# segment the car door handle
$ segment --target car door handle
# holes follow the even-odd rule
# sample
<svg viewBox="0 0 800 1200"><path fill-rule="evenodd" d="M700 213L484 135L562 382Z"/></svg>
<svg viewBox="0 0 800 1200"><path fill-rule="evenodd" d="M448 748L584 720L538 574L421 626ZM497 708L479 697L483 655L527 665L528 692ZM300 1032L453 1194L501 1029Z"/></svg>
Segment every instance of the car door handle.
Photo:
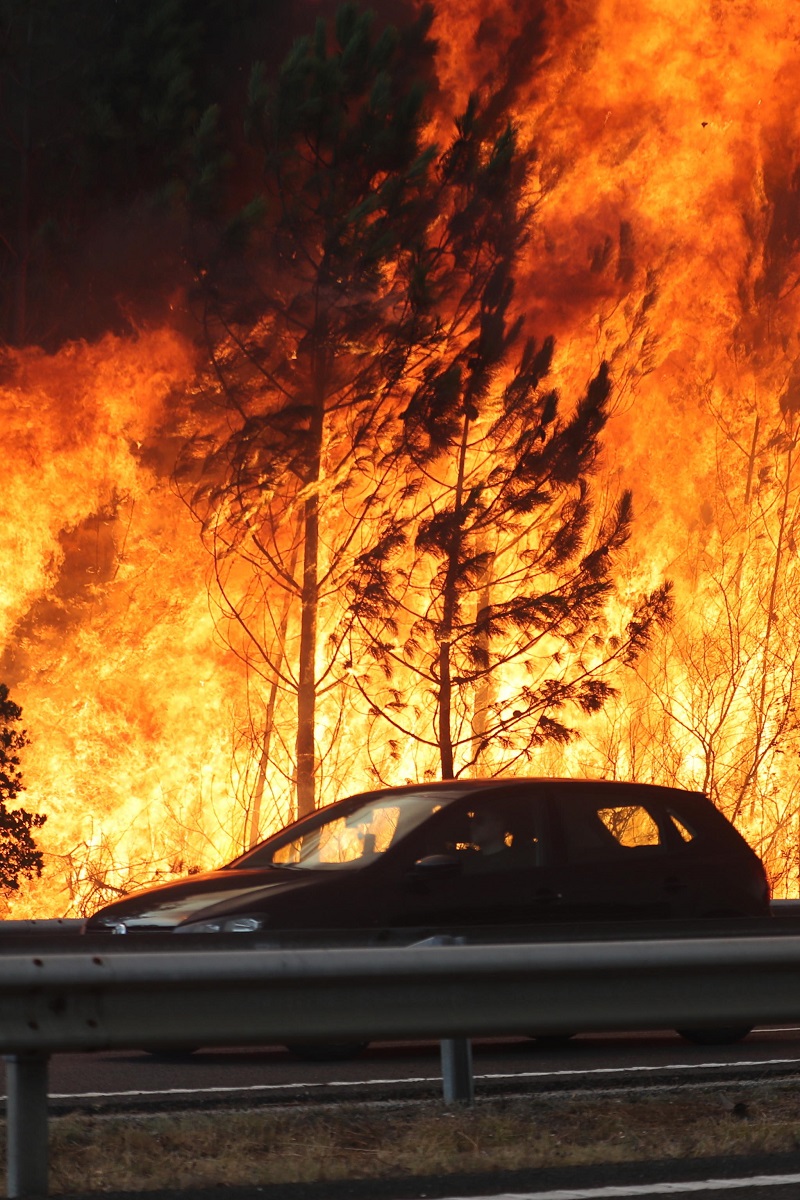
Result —
<svg viewBox="0 0 800 1200"><path fill-rule="evenodd" d="M534 898L539 902L545 904L552 904L560 901L564 898L561 893L549 888L539 888L534 894Z"/></svg>

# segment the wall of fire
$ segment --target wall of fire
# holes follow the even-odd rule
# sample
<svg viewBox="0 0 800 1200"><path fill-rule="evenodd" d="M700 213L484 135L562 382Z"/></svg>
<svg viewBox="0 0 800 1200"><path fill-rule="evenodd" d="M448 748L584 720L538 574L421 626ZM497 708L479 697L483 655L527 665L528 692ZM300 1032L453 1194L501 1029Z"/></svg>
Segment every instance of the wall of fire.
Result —
<svg viewBox="0 0 800 1200"><path fill-rule="evenodd" d="M797 424L800 401L800 176L798 156L800 10L763 0L650 0L634 6L618 0L552 5L548 54L532 68L522 51L536 43L521 2L483 8L479 0L449 0L436 6L442 126L460 109L469 87L507 67L506 89L523 132L538 147L537 218L521 300L533 328L557 336L557 374L566 394L578 394L604 357L615 377L614 415L608 427L603 487L633 487L637 527L619 572L621 596L635 596L670 576L676 585L676 619L637 666L618 677L619 695L567 750L543 750L528 770L600 774L708 788L765 857L779 894L797 894L799 784L796 676L800 665ZM36 348L9 353L0 396L4 520L0 524L0 676L21 706L32 742L24 761L27 807L47 812L45 877L8 903L11 915L55 916L89 910L121 889L225 860L249 840L264 694L224 636L197 528L170 481L176 449L188 433L186 412L197 353L181 331L169 325L46 353ZM342 731L324 769L323 800L370 783L369 764L359 759L360 730ZM264 834L286 817L290 792L278 737L257 824ZM429 768L417 755L396 761L397 783Z"/></svg>

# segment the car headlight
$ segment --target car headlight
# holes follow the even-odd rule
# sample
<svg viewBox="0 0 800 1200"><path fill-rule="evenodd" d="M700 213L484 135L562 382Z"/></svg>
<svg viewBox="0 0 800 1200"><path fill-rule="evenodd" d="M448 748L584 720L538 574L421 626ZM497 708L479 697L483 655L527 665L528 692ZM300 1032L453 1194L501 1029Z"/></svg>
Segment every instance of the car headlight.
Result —
<svg viewBox="0 0 800 1200"><path fill-rule="evenodd" d="M263 927L263 919L256 917L244 916L212 920L189 922L180 925L175 928L174 933L248 933L257 931Z"/></svg>

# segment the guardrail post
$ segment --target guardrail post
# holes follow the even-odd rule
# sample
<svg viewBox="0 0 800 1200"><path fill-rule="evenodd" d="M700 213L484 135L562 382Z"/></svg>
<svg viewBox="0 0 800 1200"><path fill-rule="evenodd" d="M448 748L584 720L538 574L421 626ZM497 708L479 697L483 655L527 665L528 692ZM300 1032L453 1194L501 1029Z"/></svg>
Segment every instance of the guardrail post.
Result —
<svg viewBox="0 0 800 1200"><path fill-rule="evenodd" d="M442 1039L440 1044L443 1090L443 1097L446 1104L456 1103L470 1105L474 1104L474 1083L472 1065L472 1052L471 1041L466 1038L457 1038L453 1039Z"/></svg>
<svg viewBox="0 0 800 1200"><path fill-rule="evenodd" d="M440 1051L443 1089L443 1097L445 1104L463 1104L471 1106L474 1102L474 1085L471 1041L463 1037L440 1040ZM453 945L465 945L467 940L464 936L445 935L433 936L417 944L438 946Z"/></svg>
<svg viewBox="0 0 800 1200"><path fill-rule="evenodd" d="M36 1053L5 1055L7 1092L7 1196L12 1199L46 1196L48 1187L48 1055Z"/></svg>

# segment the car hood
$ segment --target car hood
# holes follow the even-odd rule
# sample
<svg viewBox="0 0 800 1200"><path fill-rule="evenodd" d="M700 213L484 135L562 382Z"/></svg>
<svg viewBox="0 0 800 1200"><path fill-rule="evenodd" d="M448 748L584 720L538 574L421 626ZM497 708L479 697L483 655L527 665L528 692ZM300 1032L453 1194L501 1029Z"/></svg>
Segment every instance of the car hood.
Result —
<svg viewBox="0 0 800 1200"><path fill-rule="evenodd" d="M135 893L105 907L86 922L86 932L107 931L122 922L129 931L170 930L186 921L204 919L224 914L229 910L246 911L247 899L252 900L254 909L258 911L262 899L279 891L294 890L308 885L311 881L307 872L290 872L283 868L261 868L249 870L221 870L193 876Z"/></svg>

